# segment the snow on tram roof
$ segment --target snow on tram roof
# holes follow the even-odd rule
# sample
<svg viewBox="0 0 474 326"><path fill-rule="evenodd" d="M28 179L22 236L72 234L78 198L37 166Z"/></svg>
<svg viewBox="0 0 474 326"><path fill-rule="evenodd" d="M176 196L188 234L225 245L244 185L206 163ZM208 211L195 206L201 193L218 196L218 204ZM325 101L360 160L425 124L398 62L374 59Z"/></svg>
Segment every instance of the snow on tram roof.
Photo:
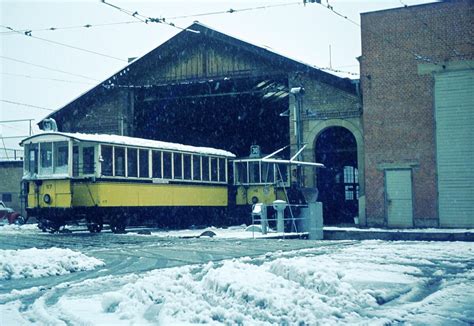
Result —
<svg viewBox="0 0 474 326"><path fill-rule="evenodd" d="M81 141L86 141L131 146L156 148L168 150L173 150L187 152L221 156L230 157L236 157L233 153L223 150L207 147L198 147L176 143L145 139L126 136L106 134L94 134L76 133L54 132L44 132L27 138L22 141L21 146L27 140L41 136L53 136L57 135L72 138Z"/></svg>

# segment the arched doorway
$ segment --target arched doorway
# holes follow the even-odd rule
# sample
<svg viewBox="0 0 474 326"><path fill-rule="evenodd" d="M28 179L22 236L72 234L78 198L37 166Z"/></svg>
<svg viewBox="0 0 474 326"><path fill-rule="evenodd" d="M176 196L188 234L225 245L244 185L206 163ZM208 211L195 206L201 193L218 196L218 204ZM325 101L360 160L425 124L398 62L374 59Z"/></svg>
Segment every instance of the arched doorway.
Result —
<svg viewBox="0 0 474 326"><path fill-rule="evenodd" d="M323 130L316 139L315 153L316 161L324 164L327 167L323 169L318 169L317 178L317 184L319 192L319 199L323 204L323 212L324 224L329 225L354 223L354 217L358 216L359 178L357 156L357 144L354 135L347 129L343 127L330 127Z"/></svg>

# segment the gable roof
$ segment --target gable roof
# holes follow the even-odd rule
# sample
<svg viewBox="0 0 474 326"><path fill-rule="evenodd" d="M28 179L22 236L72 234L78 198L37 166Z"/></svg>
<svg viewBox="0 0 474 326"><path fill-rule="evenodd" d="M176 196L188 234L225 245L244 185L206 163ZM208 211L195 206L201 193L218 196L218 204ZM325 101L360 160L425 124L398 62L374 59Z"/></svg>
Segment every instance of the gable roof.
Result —
<svg viewBox="0 0 474 326"><path fill-rule="evenodd" d="M356 87L351 79L339 77L319 69L315 67L279 54L272 50L249 43L239 39L217 31L198 22L195 22L187 28L144 55L134 60L111 76L65 105L47 116L39 123L39 125L46 119L55 117L60 111L74 107L77 102L85 99L94 97L103 89L105 85L112 83L113 80L120 79L122 75L137 69L147 60L156 57L161 58L169 56L176 51L176 46L185 46L189 40L203 37L234 46L264 59L284 70L290 72L302 72L310 75L322 82L333 86L349 93L356 94ZM186 31L191 30L196 32Z"/></svg>

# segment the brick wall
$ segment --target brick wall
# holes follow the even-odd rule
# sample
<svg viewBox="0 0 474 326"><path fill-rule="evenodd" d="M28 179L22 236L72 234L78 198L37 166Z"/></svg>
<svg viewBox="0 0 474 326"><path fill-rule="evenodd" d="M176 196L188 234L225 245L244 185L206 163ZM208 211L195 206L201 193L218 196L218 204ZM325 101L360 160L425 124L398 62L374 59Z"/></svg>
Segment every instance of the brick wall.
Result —
<svg viewBox="0 0 474 326"><path fill-rule="evenodd" d="M441 66L443 62L472 59L473 55L472 33L473 29L473 1L457 0L361 14L361 37L362 41L361 72L366 173L366 211L369 224L386 224L383 166L404 166L413 168L413 210L415 226L434 226L438 224L436 171L435 132L433 94L434 79L429 75L418 75L418 65L436 62Z"/></svg>
<svg viewBox="0 0 474 326"><path fill-rule="evenodd" d="M9 197L8 194L12 195L11 196L11 201L5 201L5 204L10 207L19 212L22 212L21 208L22 209L20 201L20 185L23 174L23 161L7 161L5 162L0 162L0 200L2 200L2 197Z"/></svg>

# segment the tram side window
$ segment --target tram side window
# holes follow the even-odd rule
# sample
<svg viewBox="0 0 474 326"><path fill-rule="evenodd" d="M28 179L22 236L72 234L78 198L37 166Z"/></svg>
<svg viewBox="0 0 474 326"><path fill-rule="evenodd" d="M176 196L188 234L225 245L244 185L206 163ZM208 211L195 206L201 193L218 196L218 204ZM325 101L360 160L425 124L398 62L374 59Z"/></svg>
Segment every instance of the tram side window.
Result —
<svg viewBox="0 0 474 326"><path fill-rule="evenodd" d="M148 178L149 176L149 169L148 154L148 150L139 150L139 177L144 178Z"/></svg>
<svg viewBox="0 0 474 326"><path fill-rule="evenodd" d="M41 143L40 148L41 173L44 174L51 174L52 172L52 154L53 156L52 149L52 143Z"/></svg>
<svg viewBox="0 0 474 326"><path fill-rule="evenodd" d="M170 152L163 152L163 170L164 178L167 179L171 179L172 177L172 169L171 171L172 165L171 163L172 157Z"/></svg>
<svg viewBox="0 0 474 326"><path fill-rule="evenodd" d="M57 173L67 173L68 171L68 142L55 142L57 143L53 143L55 161L54 164L54 172Z"/></svg>
<svg viewBox="0 0 474 326"><path fill-rule="evenodd" d="M115 176L119 176L124 177L125 175L125 148L123 147L115 147L114 150L114 154L115 166L114 164L115 172Z"/></svg>
<svg viewBox="0 0 474 326"><path fill-rule="evenodd" d="M218 159L216 158L212 158L210 159L211 165L211 181L218 181Z"/></svg>
<svg viewBox="0 0 474 326"><path fill-rule="evenodd" d="M184 179L189 180L191 180L191 155L185 154L183 156Z"/></svg>
<svg viewBox="0 0 474 326"><path fill-rule="evenodd" d="M88 147L84 147L83 150L83 174L94 174L95 172L95 148L94 146L90 146ZM112 170L110 167L110 171Z"/></svg>
<svg viewBox="0 0 474 326"><path fill-rule="evenodd" d="M193 155L193 180L201 180L201 161L200 156L196 155Z"/></svg>
<svg viewBox="0 0 474 326"><path fill-rule="evenodd" d="M244 184L248 183L247 174L247 162L238 162L236 163L235 164L235 172L234 170L235 176L235 183L238 184Z"/></svg>
<svg viewBox="0 0 474 326"><path fill-rule="evenodd" d="M218 168L219 170L219 181L222 182L226 182L226 159L222 158L219 158L218 162L219 166Z"/></svg>
<svg viewBox="0 0 474 326"><path fill-rule="evenodd" d="M174 178L177 179L182 179L182 154L178 153L173 153L174 165Z"/></svg>
<svg viewBox="0 0 474 326"><path fill-rule="evenodd" d="M28 163L27 168L28 166L28 172L32 173L33 174L37 174L38 172L38 145L36 144L30 144L32 145L28 145Z"/></svg>
<svg viewBox="0 0 474 326"><path fill-rule="evenodd" d="M209 181L209 157L203 156L202 159L202 180L205 181Z"/></svg>
<svg viewBox="0 0 474 326"><path fill-rule="evenodd" d="M259 162L249 162L249 179L250 177L249 183L260 183L260 171Z"/></svg>
<svg viewBox="0 0 474 326"><path fill-rule="evenodd" d="M137 177L138 175L137 156L137 149L129 148L127 150L127 163L128 173L128 177Z"/></svg>
<svg viewBox="0 0 474 326"><path fill-rule="evenodd" d="M288 181L289 170L289 166L284 164L278 164L277 167L277 180L281 181L279 182L287 183Z"/></svg>
<svg viewBox="0 0 474 326"><path fill-rule="evenodd" d="M267 163L263 162L261 163L262 173L262 182L265 183L274 183L274 164L272 163Z"/></svg>
<svg viewBox="0 0 474 326"><path fill-rule="evenodd" d="M76 177L79 175L79 148L76 144L74 147L73 145L73 176Z"/></svg>
<svg viewBox="0 0 474 326"><path fill-rule="evenodd" d="M152 168L153 166L152 177L155 178L162 178L162 168L161 151L153 151L152 154Z"/></svg>
<svg viewBox="0 0 474 326"><path fill-rule="evenodd" d="M112 146L101 146L101 166L102 174L106 176L112 176L112 165L113 167L112 160L113 160L112 153ZM86 164L84 160L84 174L85 172ZM84 147L83 152L85 149Z"/></svg>

